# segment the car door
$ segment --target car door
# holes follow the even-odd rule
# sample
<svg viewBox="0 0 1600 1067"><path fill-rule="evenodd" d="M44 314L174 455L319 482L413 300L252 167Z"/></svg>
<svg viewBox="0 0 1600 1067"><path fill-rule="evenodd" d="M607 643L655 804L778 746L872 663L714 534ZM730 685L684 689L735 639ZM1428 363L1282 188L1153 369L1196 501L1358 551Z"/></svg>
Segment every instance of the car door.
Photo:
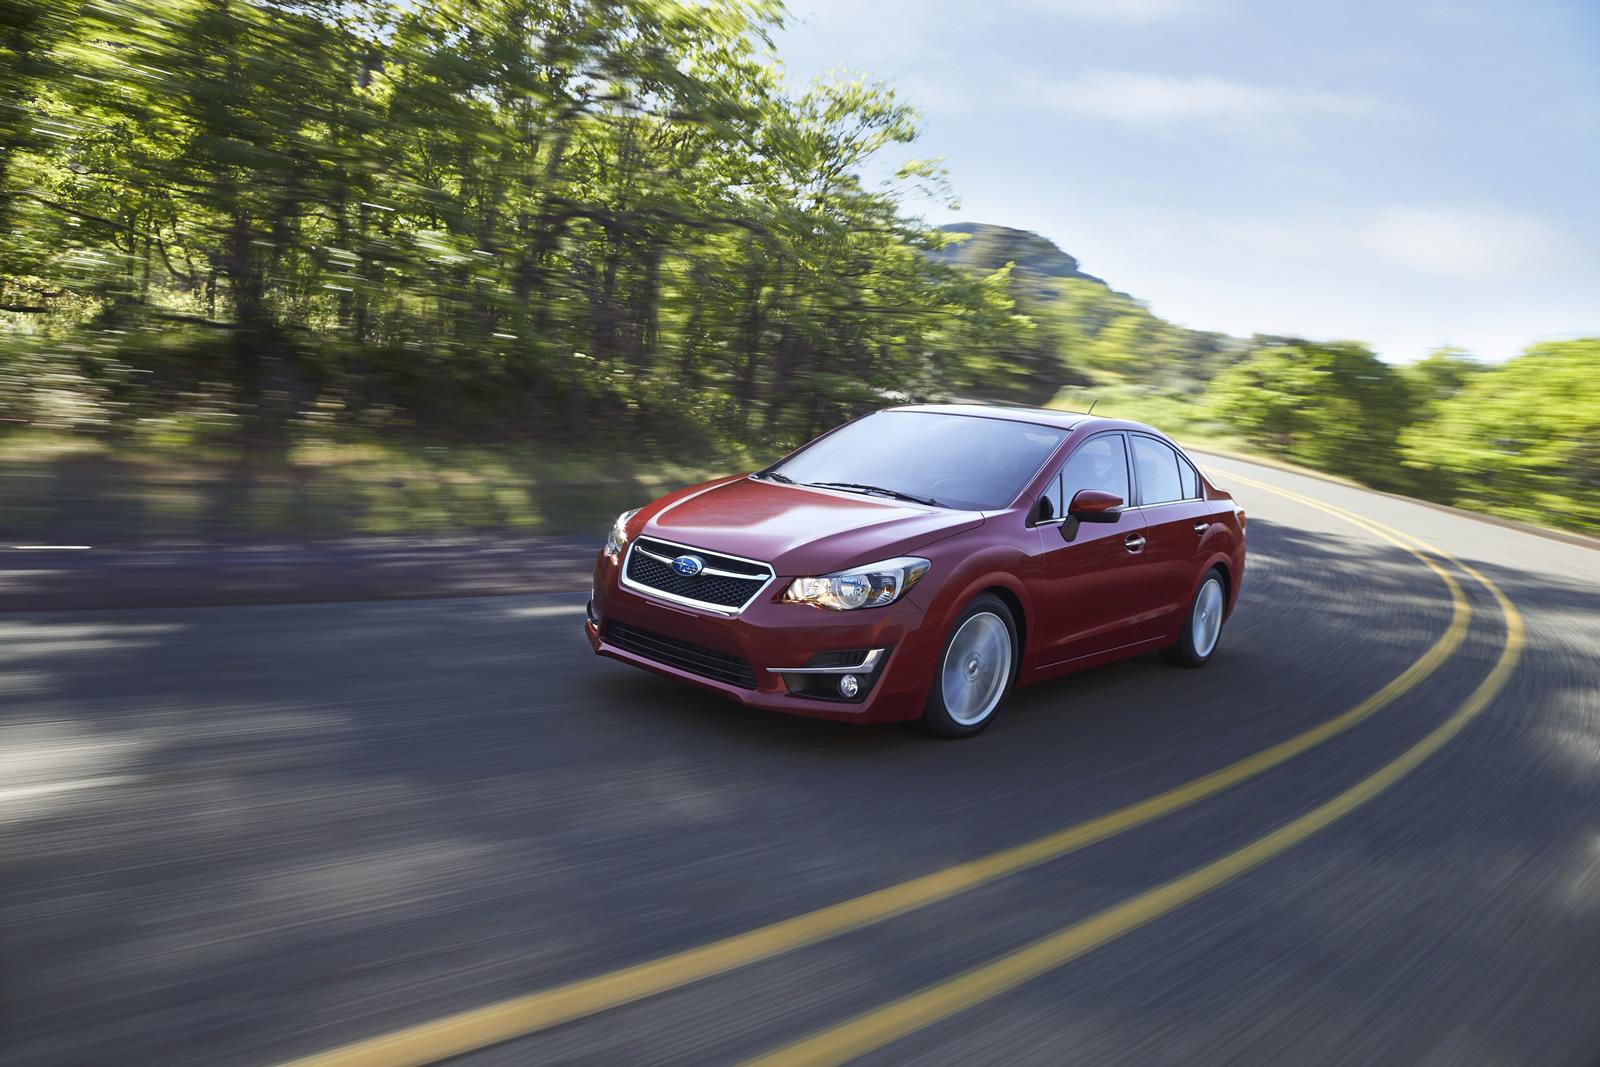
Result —
<svg viewBox="0 0 1600 1067"><path fill-rule="evenodd" d="M1131 505L1131 486L1124 433L1115 430L1090 437L1075 448L1051 483L1035 514L1041 547L1042 627L1041 667L1112 650L1135 641L1141 608L1145 604L1143 538L1145 522L1141 511L1129 507L1112 523L1076 522L1063 514L1076 492L1087 488L1113 493Z"/></svg>
<svg viewBox="0 0 1600 1067"><path fill-rule="evenodd" d="M1199 575L1201 539L1210 524L1213 505L1202 499L1198 473L1176 450L1163 441L1145 434L1130 433L1128 437L1133 464L1136 494L1146 525L1147 590L1150 608L1159 630L1166 630L1172 613L1185 610Z"/></svg>

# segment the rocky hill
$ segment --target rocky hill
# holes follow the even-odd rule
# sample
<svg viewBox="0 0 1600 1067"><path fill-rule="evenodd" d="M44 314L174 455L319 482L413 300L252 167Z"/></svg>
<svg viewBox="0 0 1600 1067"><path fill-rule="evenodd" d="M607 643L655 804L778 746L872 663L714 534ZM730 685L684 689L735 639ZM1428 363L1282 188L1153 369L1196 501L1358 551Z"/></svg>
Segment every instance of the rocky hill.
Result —
<svg viewBox="0 0 1600 1067"><path fill-rule="evenodd" d="M1055 387L1082 384L1092 376L1167 387L1183 382L1193 387L1242 354L1243 342L1220 334L1192 330L1164 320L1140 300L1081 270L1077 259L1046 238L1030 231L977 222L959 222L942 227L947 233L968 235L935 255L945 263L977 273L989 273L1014 263L1008 288L1018 311L1034 321L1035 329L1026 346L1013 354L1004 374L996 373L996 396L1039 395Z"/></svg>
<svg viewBox="0 0 1600 1067"><path fill-rule="evenodd" d="M936 257L953 265L987 271L991 271L1013 261L1019 273L1031 274L1043 279L1075 279L1106 285L1103 280L1080 270L1078 261L1047 238L1029 231L979 222L959 222L940 227L946 232L969 235L965 239L937 253Z"/></svg>

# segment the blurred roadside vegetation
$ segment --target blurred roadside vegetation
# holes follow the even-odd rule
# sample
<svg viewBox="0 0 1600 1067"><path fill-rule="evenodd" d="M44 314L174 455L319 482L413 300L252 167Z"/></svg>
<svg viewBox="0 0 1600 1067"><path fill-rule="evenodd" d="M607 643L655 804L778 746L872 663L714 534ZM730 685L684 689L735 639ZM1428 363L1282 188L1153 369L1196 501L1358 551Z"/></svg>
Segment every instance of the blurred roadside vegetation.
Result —
<svg viewBox="0 0 1600 1067"><path fill-rule="evenodd" d="M1079 409L1093 396L1096 413L1140 419L1157 425L1185 443L1275 457L1381 489L1548 526L1600 534L1600 338L1538 344L1503 365L1485 365L1446 349L1407 365L1387 365L1360 344L1259 337L1251 341L1242 357L1209 381L1182 392L1109 374L1090 386L1063 391L1056 406Z"/></svg>
<svg viewBox="0 0 1600 1067"><path fill-rule="evenodd" d="M324 535L478 527L591 528L663 488L770 458L854 413L900 400L957 396L1026 403L1102 398L1097 411L1144 417L1181 437L1219 439L1396 490L1579 529L1600 526L1600 340L1546 345L1492 369L1451 352L1392 367L1358 345L1225 337L1168 324L1036 235L991 226L929 227L916 211L954 201L940 167L912 155L917 115L888 88L848 75L794 86L769 51L781 7L740 0L414 3L234 0L0 1L0 534L125 540L247 534Z"/></svg>

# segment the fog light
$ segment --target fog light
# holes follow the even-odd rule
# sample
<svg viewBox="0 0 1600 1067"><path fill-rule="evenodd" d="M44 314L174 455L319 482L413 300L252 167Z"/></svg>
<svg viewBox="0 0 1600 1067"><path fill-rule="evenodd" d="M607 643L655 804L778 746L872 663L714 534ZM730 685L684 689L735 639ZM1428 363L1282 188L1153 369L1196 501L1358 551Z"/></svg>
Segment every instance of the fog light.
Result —
<svg viewBox="0 0 1600 1067"><path fill-rule="evenodd" d="M840 695L847 699L854 698L860 690L859 678L852 674L846 674L839 680L838 687Z"/></svg>

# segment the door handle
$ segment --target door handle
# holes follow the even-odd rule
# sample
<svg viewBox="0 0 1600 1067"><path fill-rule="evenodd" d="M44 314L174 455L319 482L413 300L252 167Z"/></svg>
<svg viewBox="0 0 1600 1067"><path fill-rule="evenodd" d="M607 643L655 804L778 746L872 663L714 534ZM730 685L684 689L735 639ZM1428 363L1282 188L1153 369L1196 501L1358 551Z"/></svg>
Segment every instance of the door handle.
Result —
<svg viewBox="0 0 1600 1067"><path fill-rule="evenodd" d="M1125 546L1130 553L1138 554L1142 551L1146 544L1146 538L1139 534L1129 534L1125 540Z"/></svg>
<svg viewBox="0 0 1600 1067"><path fill-rule="evenodd" d="M1198 534L1203 534L1209 527L1211 523L1202 521L1194 523L1194 531Z"/></svg>

